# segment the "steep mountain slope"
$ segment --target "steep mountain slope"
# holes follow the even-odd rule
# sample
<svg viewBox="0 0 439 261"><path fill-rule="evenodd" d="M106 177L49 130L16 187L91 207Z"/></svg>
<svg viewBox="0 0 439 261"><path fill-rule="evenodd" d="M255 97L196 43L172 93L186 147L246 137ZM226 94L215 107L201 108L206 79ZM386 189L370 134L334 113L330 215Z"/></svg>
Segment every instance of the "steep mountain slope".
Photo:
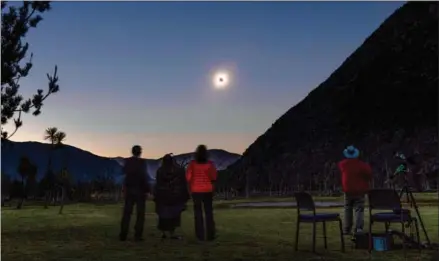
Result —
<svg viewBox="0 0 439 261"><path fill-rule="evenodd" d="M410 2L398 9L324 82L314 90L302 101L288 111L281 117L245 151L241 159L229 167L235 186L241 189L247 182L251 187L264 188L272 185L281 186L307 182L310 178L325 179L325 175L334 175L335 162L341 159L341 152L346 145L354 144L362 150L362 156L371 162L377 176L391 166L392 151L401 150L411 154L415 149L422 154L426 171L430 171L438 165L434 161L437 157L438 89L438 4L434 2L426 3Z"/></svg>
<svg viewBox="0 0 439 261"><path fill-rule="evenodd" d="M53 152L52 164L54 172L58 172L65 166L66 166L74 180L88 181L104 175L113 176L116 182L122 181L122 167L124 158L120 157L116 158L111 158L101 157L72 146L67 145L62 148L58 149ZM38 168L37 178L40 179L45 175L51 151L49 144L34 142L23 142L3 141L1 155L1 171L13 178L18 178L17 168L20 157L27 156ZM212 161L215 163L218 169L224 169L229 165L235 162L240 156L239 154L230 153L223 150L209 150ZM154 179L156 171L160 165L162 159L146 159L149 173ZM184 163L192 159L193 153L188 153L175 156L178 162Z"/></svg>

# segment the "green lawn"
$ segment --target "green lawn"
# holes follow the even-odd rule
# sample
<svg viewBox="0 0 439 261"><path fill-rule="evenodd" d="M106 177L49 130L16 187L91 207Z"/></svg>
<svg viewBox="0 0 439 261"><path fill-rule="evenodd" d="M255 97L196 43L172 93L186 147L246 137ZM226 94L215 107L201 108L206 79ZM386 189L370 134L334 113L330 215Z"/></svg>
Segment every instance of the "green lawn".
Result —
<svg viewBox="0 0 439 261"><path fill-rule="evenodd" d="M218 200L218 202L223 203L233 203L231 204L250 202L277 202L294 201L294 197L276 196L269 197L255 197L247 199L248 198L242 198L231 200ZM438 192L422 192L420 193L413 193L416 201L420 204L437 204L438 200ZM313 196L314 201L336 201L343 202L343 196L325 197ZM403 202L407 199L404 196L402 200Z"/></svg>
<svg viewBox="0 0 439 261"><path fill-rule="evenodd" d="M156 229L156 216L152 210L152 204L148 204L148 210L145 231L145 242L137 243L130 241L120 243L117 239L122 205L113 205L99 206L83 204L67 205L64 215L57 215L57 206L46 210L41 207L26 206L21 210L2 208L2 261L25 261L42 260L46 261L103 260L107 261L156 260L164 261L185 260L203 260L218 261L233 260L237 261L270 260L369 260L369 256L365 250L351 250L351 243L346 236L346 254L341 254L339 247L338 228L334 225L328 225L329 250L324 250L320 226L317 238L318 254L310 254L311 242L310 225L302 225L299 247L304 251L297 252L293 251L296 209L217 209L215 215L219 238L214 243L198 243L194 238L191 207L184 214L182 228L179 232L186 237L184 241L161 241L160 234ZM438 242L438 207L422 207L421 210L432 239ZM403 251L391 251L384 253L372 253L373 260L403 260ZM416 250L408 250L408 260L432 260L432 252L424 251L421 256ZM341 212L341 208L326 211ZM383 227L377 224L378 229Z"/></svg>

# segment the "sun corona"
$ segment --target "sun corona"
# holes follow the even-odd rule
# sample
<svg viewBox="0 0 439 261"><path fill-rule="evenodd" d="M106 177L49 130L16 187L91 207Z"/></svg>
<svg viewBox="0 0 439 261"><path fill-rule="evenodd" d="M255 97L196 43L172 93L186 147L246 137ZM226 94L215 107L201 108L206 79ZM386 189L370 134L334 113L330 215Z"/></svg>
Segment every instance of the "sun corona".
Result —
<svg viewBox="0 0 439 261"><path fill-rule="evenodd" d="M230 83L230 77L228 73L223 71L219 72L214 73L212 81L213 81L213 86L217 89L223 89L227 87Z"/></svg>

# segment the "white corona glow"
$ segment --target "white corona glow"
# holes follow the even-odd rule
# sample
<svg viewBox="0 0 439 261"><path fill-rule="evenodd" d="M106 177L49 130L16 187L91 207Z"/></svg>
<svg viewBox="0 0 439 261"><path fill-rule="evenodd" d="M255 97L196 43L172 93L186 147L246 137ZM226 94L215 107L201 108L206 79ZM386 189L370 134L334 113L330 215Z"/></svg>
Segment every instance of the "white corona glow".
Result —
<svg viewBox="0 0 439 261"><path fill-rule="evenodd" d="M228 73L223 71L219 72L214 73L213 78L213 86L217 89L222 89L227 87L230 83L230 77Z"/></svg>

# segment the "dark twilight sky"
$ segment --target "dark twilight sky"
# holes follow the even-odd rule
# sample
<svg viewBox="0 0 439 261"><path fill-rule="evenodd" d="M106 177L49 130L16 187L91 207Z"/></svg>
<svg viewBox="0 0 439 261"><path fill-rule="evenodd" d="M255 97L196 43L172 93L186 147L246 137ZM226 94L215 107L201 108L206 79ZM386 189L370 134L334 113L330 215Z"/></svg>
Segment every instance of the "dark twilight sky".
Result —
<svg viewBox="0 0 439 261"><path fill-rule="evenodd" d="M48 99L40 116L25 115L23 128L12 138L19 141L32 140L41 141L46 128L55 126L67 133L67 143L103 156L129 156L131 145L138 144L144 147L144 157L157 158L168 152L179 153L193 151L198 144L205 144L210 148L219 148L240 154L278 118L324 80L391 14L404 2L54 2L37 29L30 32L27 39L34 54L34 67L20 88L27 98L38 88L46 89L47 83L46 73L53 70L54 64L58 65L61 91ZM230 84L221 89L214 88L213 75L220 71L228 74Z"/></svg>

